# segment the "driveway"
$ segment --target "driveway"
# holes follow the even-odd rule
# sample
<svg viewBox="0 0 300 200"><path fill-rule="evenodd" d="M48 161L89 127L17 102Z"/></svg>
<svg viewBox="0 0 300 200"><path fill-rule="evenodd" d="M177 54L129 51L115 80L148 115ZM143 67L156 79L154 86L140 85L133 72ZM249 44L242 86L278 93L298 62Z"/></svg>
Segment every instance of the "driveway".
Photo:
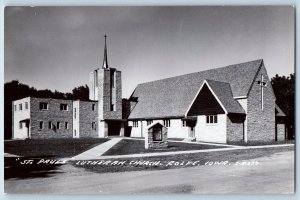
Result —
<svg viewBox="0 0 300 200"><path fill-rule="evenodd" d="M65 173L55 173L52 177L24 179L11 179L5 180L5 193L41 193L70 194L145 194L180 193L203 194L290 194L294 192L294 151L287 151L274 154L270 156L258 158L250 161L257 161L259 164L255 166L244 166L228 165L222 166L218 165L208 166L201 166L186 168L164 170L152 171L142 171L115 173L98 174L84 170L83 168L76 168L70 165L62 165L59 170Z"/></svg>

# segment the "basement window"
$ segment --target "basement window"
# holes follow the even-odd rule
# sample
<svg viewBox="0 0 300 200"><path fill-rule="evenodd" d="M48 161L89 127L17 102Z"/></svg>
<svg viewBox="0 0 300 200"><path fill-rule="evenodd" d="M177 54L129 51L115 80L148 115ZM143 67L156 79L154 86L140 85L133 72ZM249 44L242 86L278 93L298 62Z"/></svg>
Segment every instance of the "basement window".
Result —
<svg viewBox="0 0 300 200"><path fill-rule="evenodd" d="M218 123L218 120L217 115L207 115L206 118L206 123L209 124L214 124Z"/></svg>

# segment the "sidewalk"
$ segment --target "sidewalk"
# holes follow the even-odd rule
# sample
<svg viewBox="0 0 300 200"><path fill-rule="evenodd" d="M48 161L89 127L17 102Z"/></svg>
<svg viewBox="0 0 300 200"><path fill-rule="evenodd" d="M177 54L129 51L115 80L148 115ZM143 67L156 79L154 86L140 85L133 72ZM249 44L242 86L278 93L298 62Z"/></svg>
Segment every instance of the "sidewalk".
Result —
<svg viewBox="0 0 300 200"><path fill-rule="evenodd" d="M163 156L173 155L186 154L199 153L208 152L229 151L237 150L252 149L270 148L285 147L294 146L294 144L269 145L253 146L240 146L221 144L218 146L223 146L226 148L208 149L197 150L181 151L160 152L154 153L148 153L134 154L120 155L102 156L103 154L116 144L124 138L112 138L111 140L95 147L72 158L70 159L75 160L82 160L109 159L130 158L152 157ZM190 143L197 144L197 143L201 144L203 143L201 142L184 142L185 143ZM183 142L183 141L177 141L179 142ZM207 144L208 143L204 143L202 144ZM176 141L171 141L174 142ZM216 144L211 144L214 145Z"/></svg>
<svg viewBox="0 0 300 200"><path fill-rule="evenodd" d="M108 141L93 148L82 153L77 155L77 156L72 157L71 160L82 160L93 159L97 159L107 151L123 139L124 138L113 138Z"/></svg>

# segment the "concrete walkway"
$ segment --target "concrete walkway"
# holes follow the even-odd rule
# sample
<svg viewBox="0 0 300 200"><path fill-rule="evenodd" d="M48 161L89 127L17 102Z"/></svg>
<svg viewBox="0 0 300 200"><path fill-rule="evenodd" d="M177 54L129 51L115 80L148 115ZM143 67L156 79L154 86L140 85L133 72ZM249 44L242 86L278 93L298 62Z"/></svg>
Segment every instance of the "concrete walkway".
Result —
<svg viewBox="0 0 300 200"><path fill-rule="evenodd" d="M99 159L101 155L102 155L111 148L123 139L124 138L111 138L110 140L93 148L86 151L78 155L71 158L73 160L80 160L95 159Z"/></svg>
<svg viewBox="0 0 300 200"><path fill-rule="evenodd" d="M224 144L219 146L224 146L224 148L210 149L196 150L180 151L160 152L136 154L119 155L103 156L102 155L112 147L124 138L112 138L111 140L95 147L74 157L70 159L73 160L81 160L108 159L129 158L151 157L164 156L171 155L186 154L199 153L208 152L229 151L237 150L250 149L272 148L281 147L285 147L294 146L294 144L269 145L253 146L242 146L228 145ZM203 143L197 142L187 142L179 141L177 142L190 143L197 144L201 144ZM204 143L202 144L207 144L208 143ZM174 142L176 141L171 141Z"/></svg>
<svg viewBox="0 0 300 200"><path fill-rule="evenodd" d="M245 146L226 148L209 149L199 150L179 151L166 152L152 153L137 154L121 155L105 156L101 156L97 158L93 158L96 159L109 159L128 158L148 157L164 156L169 155L187 154L196 153L210 152L227 151L239 150L250 149L255 149L270 148L285 147L294 146L294 144L283 144L281 145L273 145L253 146Z"/></svg>

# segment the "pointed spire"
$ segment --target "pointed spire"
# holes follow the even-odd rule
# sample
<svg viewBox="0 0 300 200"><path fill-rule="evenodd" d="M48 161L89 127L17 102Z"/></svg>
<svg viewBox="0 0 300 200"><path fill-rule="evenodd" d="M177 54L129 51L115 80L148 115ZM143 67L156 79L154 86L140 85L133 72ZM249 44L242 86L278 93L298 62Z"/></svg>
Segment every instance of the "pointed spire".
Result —
<svg viewBox="0 0 300 200"><path fill-rule="evenodd" d="M102 68L110 68L108 67L107 54L107 48L106 41L107 35L103 36L105 37L105 44L104 51L103 64Z"/></svg>

